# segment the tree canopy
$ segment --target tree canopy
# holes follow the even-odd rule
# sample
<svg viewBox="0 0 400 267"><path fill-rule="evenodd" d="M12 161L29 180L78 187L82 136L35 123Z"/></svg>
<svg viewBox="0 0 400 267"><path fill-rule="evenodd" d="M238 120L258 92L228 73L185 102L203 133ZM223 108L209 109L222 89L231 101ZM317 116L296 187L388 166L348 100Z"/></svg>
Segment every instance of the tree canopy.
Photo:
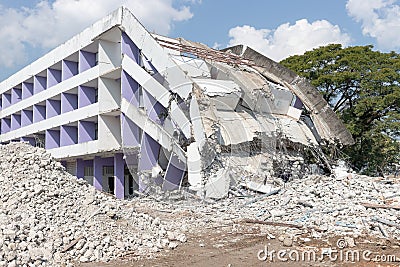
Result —
<svg viewBox="0 0 400 267"><path fill-rule="evenodd" d="M307 78L321 93L326 100L343 121L355 139L355 144L348 147L344 150L353 166L359 171L369 174L379 174L399 163L400 155L399 135L400 131L400 54L394 52L384 53L373 50L373 46L357 46L344 48L339 44L332 44L309 51L302 55L291 56L280 63L291 69L300 75Z"/></svg>

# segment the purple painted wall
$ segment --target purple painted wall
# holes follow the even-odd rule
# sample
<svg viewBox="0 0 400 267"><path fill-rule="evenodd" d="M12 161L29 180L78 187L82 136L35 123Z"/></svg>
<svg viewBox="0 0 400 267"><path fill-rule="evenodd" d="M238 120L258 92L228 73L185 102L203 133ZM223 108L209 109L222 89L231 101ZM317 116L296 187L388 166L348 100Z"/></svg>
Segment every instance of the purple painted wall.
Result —
<svg viewBox="0 0 400 267"><path fill-rule="evenodd" d="M113 158L102 158L96 155L93 161L94 173L93 186L97 189L101 191L103 188L102 182L103 172L103 166L113 166L114 161Z"/></svg>
<svg viewBox="0 0 400 267"><path fill-rule="evenodd" d="M33 110L25 110L25 109L21 111L21 127L23 127L29 125L33 123Z"/></svg>
<svg viewBox="0 0 400 267"><path fill-rule="evenodd" d="M79 159L76 160L76 177L79 178L84 178L84 161L85 160L77 158Z"/></svg>
<svg viewBox="0 0 400 267"><path fill-rule="evenodd" d="M46 130L45 139L45 149L50 149L60 147L60 131L58 130Z"/></svg>
<svg viewBox="0 0 400 267"><path fill-rule="evenodd" d="M35 138L31 137L22 137L20 138L21 142L28 142L31 146L35 146L36 142L35 143Z"/></svg>
<svg viewBox="0 0 400 267"><path fill-rule="evenodd" d="M20 128L21 126L21 115L17 114L12 114L11 117L11 130L15 130Z"/></svg>
<svg viewBox="0 0 400 267"><path fill-rule="evenodd" d="M144 104L147 114L151 120L161 125L164 123L164 119L165 119L163 115L167 113L165 108L150 95L147 91L143 89L143 98Z"/></svg>
<svg viewBox="0 0 400 267"><path fill-rule="evenodd" d="M47 79L46 77L38 76L34 76L33 91L34 94L36 94L46 89L47 87ZM47 70L47 73L49 73L49 70Z"/></svg>
<svg viewBox="0 0 400 267"><path fill-rule="evenodd" d="M293 104L293 108L294 107L298 109L302 109L304 106L301 100L296 96L295 95L295 100Z"/></svg>
<svg viewBox="0 0 400 267"><path fill-rule="evenodd" d="M92 104L96 102L96 89L92 87L83 86L79 86L78 89L78 106L79 108Z"/></svg>
<svg viewBox="0 0 400 267"><path fill-rule="evenodd" d="M114 193L115 191L115 197L119 199L123 199L124 197L124 180L125 182L124 175L124 165L123 154L121 153L116 153L114 156L114 172L115 182L114 186L115 188Z"/></svg>
<svg viewBox="0 0 400 267"><path fill-rule="evenodd" d="M82 51L79 51L79 73L81 73L95 66L96 64L96 54L94 53L89 52L80 50Z"/></svg>
<svg viewBox="0 0 400 267"><path fill-rule="evenodd" d="M67 60L63 60L62 63L62 81L66 80L78 74L78 62L71 61Z"/></svg>
<svg viewBox="0 0 400 267"><path fill-rule="evenodd" d="M162 188L163 190L170 191L179 189L179 187L183 178L184 174L185 174L186 166L185 162L181 161L180 161L178 157L174 155L172 155L171 159L167 168L164 181Z"/></svg>
<svg viewBox="0 0 400 267"><path fill-rule="evenodd" d="M68 126L62 125L64 126L60 126L60 146L67 146L77 144L78 140L78 128L74 126Z"/></svg>
<svg viewBox="0 0 400 267"><path fill-rule="evenodd" d="M141 131L139 127L122 113L121 116L122 137L122 142L123 146L128 147L136 147L140 145L140 139Z"/></svg>
<svg viewBox="0 0 400 267"><path fill-rule="evenodd" d="M35 123L43 120L46 119L46 107L41 105L34 105L33 108L33 122Z"/></svg>
<svg viewBox="0 0 400 267"><path fill-rule="evenodd" d="M78 96L77 94L63 93L61 95L61 113L64 113L72 111L78 108Z"/></svg>
<svg viewBox="0 0 400 267"><path fill-rule="evenodd" d="M10 106L11 104L11 94L9 93L4 93L2 96L2 109L4 109Z"/></svg>
<svg viewBox="0 0 400 267"><path fill-rule="evenodd" d="M59 100L47 99L46 102L46 118L50 118L61 114L61 101Z"/></svg>
<svg viewBox="0 0 400 267"><path fill-rule="evenodd" d="M49 88L55 85L56 85L61 82L61 70L52 69L48 68L50 69L47 69L47 84L46 88ZM35 92L36 94L36 89Z"/></svg>
<svg viewBox="0 0 400 267"><path fill-rule="evenodd" d="M78 124L78 143L82 143L90 141L95 140L95 122L83 121L79 121Z"/></svg>
<svg viewBox="0 0 400 267"><path fill-rule="evenodd" d="M122 32L122 53L128 56L136 62L139 63L140 56L140 52L138 48L128 36L125 32Z"/></svg>
<svg viewBox="0 0 400 267"><path fill-rule="evenodd" d="M2 118L1 121L1 133L3 134L9 132L11 129L11 119L7 118Z"/></svg>
<svg viewBox="0 0 400 267"><path fill-rule="evenodd" d="M160 146L157 142L146 133L143 133L141 148L141 156L139 161L138 170L151 170L156 164L157 163L159 154Z"/></svg>
<svg viewBox="0 0 400 267"><path fill-rule="evenodd" d="M20 102L22 98L22 89L14 88L11 91L11 104L14 104Z"/></svg>
<svg viewBox="0 0 400 267"><path fill-rule="evenodd" d="M124 71L122 71L121 80L121 92L123 97L130 102L133 106L138 107L139 107L139 84L130 76Z"/></svg>
<svg viewBox="0 0 400 267"><path fill-rule="evenodd" d="M34 84L33 83L23 82L22 85L22 99L25 99L33 95L34 88Z"/></svg>
<svg viewBox="0 0 400 267"><path fill-rule="evenodd" d="M138 167L138 172L142 171L143 170L151 170L157 163L159 154L160 146L156 141L147 134L143 132L143 135L141 145L141 151ZM139 191L143 193L146 189L146 185L142 182L142 178L140 176L139 179Z"/></svg>

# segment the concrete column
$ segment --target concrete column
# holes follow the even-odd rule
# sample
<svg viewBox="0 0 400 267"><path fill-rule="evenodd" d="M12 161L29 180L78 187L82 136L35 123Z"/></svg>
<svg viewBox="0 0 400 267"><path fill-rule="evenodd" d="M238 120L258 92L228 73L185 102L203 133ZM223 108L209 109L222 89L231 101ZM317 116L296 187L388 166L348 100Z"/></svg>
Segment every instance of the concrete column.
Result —
<svg viewBox="0 0 400 267"><path fill-rule="evenodd" d="M123 199L124 197L124 171L124 164L123 155L122 153L118 153L114 155L114 167L115 187L115 197L119 199Z"/></svg>
<svg viewBox="0 0 400 267"><path fill-rule="evenodd" d="M90 105L96 102L96 89L92 87L82 86L78 86L78 108L79 108Z"/></svg>
<svg viewBox="0 0 400 267"><path fill-rule="evenodd" d="M60 146L67 146L77 144L78 140L78 131L77 127L73 126L67 126L64 125L60 126Z"/></svg>
<svg viewBox="0 0 400 267"><path fill-rule="evenodd" d="M36 94L46 89L47 87L47 79L46 77L38 76L34 76L33 90L33 94ZM46 72L49 73L49 70Z"/></svg>
<svg viewBox="0 0 400 267"><path fill-rule="evenodd" d="M83 143L95 140L95 122L85 121L79 121L78 124L78 143Z"/></svg>
<svg viewBox="0 0 400 267"><path fill-rule="evenodd" d="M14 88L11 91L11 104L14 104L19 102L20 100L21 102L22 96L22 89Z"/></svg>
<svg viewBox="0 0 400 267"><path fill-rule="evenodd" d="M46 88L49 88L55 85L56 85L61 82L61 70L52 69L48 68L50 69L47 69L47 83ZM36 91L35 92L36 94Z"/></svg>
<svg viewBox="0 0 400 267"><path fill-rule="evenodd" d="M33 95L34 88L34 84L33 83L23 82L22 85L22 99L25 99Z"/></svg>
<svg viewBox="0 0 400 267"><path fill-rule="evenodd" d="M76 177L79 178L84 178L84 170L85 166L84 161L83 159L79 159L79 157L76 161Z"/></svg>
<svg viewBox="0 0 400 267"><path fill-rule="evenodd" d="M33 122L35 123L43 120L46 119L46 107L41 105L34 105L33 108Z"/></svg>
<svg viewBox="0 0 400 267"><path fill-rule="evenodd" d="M80 52L79 50L79 73L81 73L95 66L96 64L96 53L93 53L81 50Z"/></svg>
<svg viewBox="0 0 400 267"><path fill-rule="evenodd" d="M59 100L47 99L46 102L46 118L50 118L61 114L61 101Z"/></svg>
<svg viewBox="0 0 400 267"><path fill-rule="evenodd" d="M173 154L172 153L170 159L166 172L164 182L162 188L164 190L169 191L179 189L182 180L185 173L186 167L186 163L182 161L180 161L178 157Z"/></svg>
<svg viewBox="0 0 400 267"><path fill-rule="evenodd" d="M95 156L94 160L93 161L93 168L94 174L93 181L93 185L97 190L102 191L103 187L102 185L103 171L103 163L102 159L98 156Z"/></svg>

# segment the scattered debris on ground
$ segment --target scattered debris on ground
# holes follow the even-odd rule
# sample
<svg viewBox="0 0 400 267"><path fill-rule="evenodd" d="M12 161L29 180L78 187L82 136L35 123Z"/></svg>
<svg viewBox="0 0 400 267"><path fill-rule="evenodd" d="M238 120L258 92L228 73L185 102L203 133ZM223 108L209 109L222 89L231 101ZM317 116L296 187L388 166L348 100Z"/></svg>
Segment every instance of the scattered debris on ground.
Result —
<svg viewBox="0 0 400 267"><path fill-rule="evenodd" d="M216 200L205 200L187 194L173 200L157 199L154 195L137 197L127 200L117 200L111 195L97 191L83 180L71 175L43 149L19 143L0 145L0 228L0 266L21 266L30 264L52 266L91 262L106 262L118 259L139 260L167 253L186 241L188 236L198 236L202 233L229 229L233 239L235 235L260 234L270 240L277 239L286 247L293 246L293 241L306 240L322 240L328 237L345 236L349 246L357 246L356 239L369 238L398 241L400 237L400 183L393 179L376 178L352 174L338 178L333 176L311 175L298 179L293 179L285 183L281 180L275 180L277 188L264 193L257 192L246 186L235 186L227 198Z"/></svg>

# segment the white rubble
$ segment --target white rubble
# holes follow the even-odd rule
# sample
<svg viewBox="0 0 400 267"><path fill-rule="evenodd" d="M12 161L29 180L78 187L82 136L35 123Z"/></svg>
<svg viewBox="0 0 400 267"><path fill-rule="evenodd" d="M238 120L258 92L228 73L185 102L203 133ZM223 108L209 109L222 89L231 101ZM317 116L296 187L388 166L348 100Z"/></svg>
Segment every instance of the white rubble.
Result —
<svg viewBox="0 0 400 267"><path fill-rule="evenodd" d="M172 225L167 225L158 218L154 218L144 213L137 212L130 201L117 200L112 196L96 190L83 180L79 180L66 172L61 164L51 158L50 154L43 149L33 147L27 144L17 143L13 143L6 145L0 145L0 266L57 266L76 262L109 261L134 251L137 256L148 256L164 248L175 248L181 240L185 240L184 234L180 232L173 232L176 228L171 229ZM169 231L174 237L174 244L170 243L167 235Z"/></svg>

